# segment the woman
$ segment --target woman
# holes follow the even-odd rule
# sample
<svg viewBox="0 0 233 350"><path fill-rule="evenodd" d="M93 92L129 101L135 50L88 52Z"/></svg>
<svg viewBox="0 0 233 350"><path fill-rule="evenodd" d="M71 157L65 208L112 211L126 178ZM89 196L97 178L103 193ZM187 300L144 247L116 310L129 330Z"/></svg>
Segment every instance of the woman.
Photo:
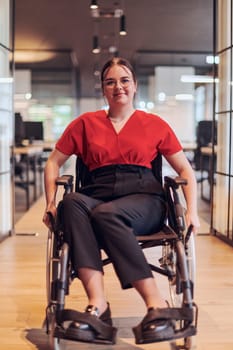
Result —
<svg viewBox="0 0 233 350"><path fill-rule="evenodd" d="M159 230L162 225L166 212L161 185L157 182L151 171L151 162L160 151L178 174L189 181L184 190L187 206L187 225L192 224L195 230L199 224L197 212L196 193L196 183L193 171L183 152L180 144L171 128L158 116L134 109L133 101L137 88L136 76L129 62L121 58L113 58L104 65L101 76L103 93L109 104L109 109L84 114L72 121L58 141L54 150L48 160L45 169L45 187L47 204L43 220L49 227L48 211L56 216L55 197L56 190L55 181L59 174L59 169L72 154L80 156L91 173L91 183L82 189L82 193L73 193L66 196L63 203L63 207L65 238L71 248L71 257L73 266L82 282L88 298L88 305L85 312L94 315L104 322L111 324L110 307L105 298L102 267L99 246L103 247L111 259L122 288L134 287L144 300L148 314L151 310L167 308L167 304L161 295L143 254L135 238L136 234L149 234ZM174 332L171 321L154 320L146 330L150 341L171 339ZM91 328L84 323L73 322L70 327L79 340L81 331L91 332Z"/></svg>

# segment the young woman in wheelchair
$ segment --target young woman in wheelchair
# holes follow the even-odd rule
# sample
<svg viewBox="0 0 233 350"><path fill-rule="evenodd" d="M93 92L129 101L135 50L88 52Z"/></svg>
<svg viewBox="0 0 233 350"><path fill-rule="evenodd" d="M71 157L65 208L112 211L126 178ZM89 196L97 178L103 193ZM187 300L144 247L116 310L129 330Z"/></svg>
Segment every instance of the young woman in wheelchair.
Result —
<svg viewBox="0 0 233 350"><path fill-rule="evenodd" d="M109 104L109 109L86 113L73 120L68 126L58 141L46 164L45 175L46 207L43 221L49 228L50 224L48 212L56 216L55 194L57 189L55 183L60 168L71 155L78 155L91 173L90 183L82 188L80 193L73 192L65 196L62 210L65 239L70 248L72 265L83 285L88 301L84 314L93 315L102 322L112 325L110 306L105 297L102 262L100 252L101 246L110 258L123 289L134 287L145 302L146 314L150 320L143 328L149 342L172 339L174 333L172 320L151 319L154 310L165 310L168 306L161 294L143 253L136 239L136 235L151 234L157 231L162 227L166 213L166 206L162 187L152 174L151 163L158 153L162 154L176 172L189 183L183 188L187 206L186 220L188 225L192 224L195 232L198 225L196 182L193 171L183 152L181 145L170 126L158 116L134 108L134 98L137 88L135 73L127 60L120 58L113 58L104 65L101 75L103 94ZM92 331L91 327L83 322L72 322L69 327L78 340L85 340L83 333Z"/></svg>

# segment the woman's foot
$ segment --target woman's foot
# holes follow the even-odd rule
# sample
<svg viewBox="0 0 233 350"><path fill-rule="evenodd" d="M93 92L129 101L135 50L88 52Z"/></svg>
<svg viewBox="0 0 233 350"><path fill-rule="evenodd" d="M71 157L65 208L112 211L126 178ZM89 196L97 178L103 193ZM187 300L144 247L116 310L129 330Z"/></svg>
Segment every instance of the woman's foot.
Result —
<svg viewBox="0 0 233 350"><path fill-rule="evenodd" d="M117 329L112 326L111 312L110 307L108 302L106 310L100 314L99 310L96 306L90 305L86 306L85 312L80 314L80 323L79 320L71 322L66 332L67 338L73 340L89 342L109 342L114 344L116 340L116 335Z"/></svg>
<svg viewBox="0 0 233 350"><path fill-rule="evenodd" d="M85 313L88 313L97 317L102 321L110 325L112 325L111 312L109 303L107 303L107 306L105 310L101 313L99 309L96 306L92 305L88 305L85 310Z"/></svg>
<svg viewBox="0 0 233 350"><path fill-rule="evenodd" d="M90 315L95 316L103 322L111 326L112 326L111 312L109 303L107 303L107 307L104 312L100 314L100 312L98 308L96 306L92 305L88 305L86 308L84 313L86 313ZM70 325L71 329L72 328L83 330L89 330L90 328L90 326L88 324L76 322L72 322Z"/></svg>
<svg viewBox="0 0 233 350"><path fill-rule="evenodd" d="M138 326L133 328L136 340L136 343L151 343L160 341L164 341L173 339L174 335L174 329L173 320L169 316L168 312L169 308L156 308L150 307L146 315Z"/></svg>

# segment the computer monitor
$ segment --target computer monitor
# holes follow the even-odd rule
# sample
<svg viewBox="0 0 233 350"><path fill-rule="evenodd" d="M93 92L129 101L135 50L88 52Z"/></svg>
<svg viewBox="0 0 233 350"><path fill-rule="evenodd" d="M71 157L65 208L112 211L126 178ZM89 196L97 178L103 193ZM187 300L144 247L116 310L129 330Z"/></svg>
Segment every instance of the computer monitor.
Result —
<svg viewBox="0 0 233 350"><path fill-rule="evenodd" d="M39 121L26 121L24 122L25 132L25 139L28 139L29 141L38 140L43 140L44 138L43 122Z"/></svg>
<svg viewBox="0 0 233 350"><path fill-rule="evenodd" d="M21 114L17 112L16 114L15 112L15 145L17 146L21 146L22 144L22 142L25 138L25 126Z"/></svg>

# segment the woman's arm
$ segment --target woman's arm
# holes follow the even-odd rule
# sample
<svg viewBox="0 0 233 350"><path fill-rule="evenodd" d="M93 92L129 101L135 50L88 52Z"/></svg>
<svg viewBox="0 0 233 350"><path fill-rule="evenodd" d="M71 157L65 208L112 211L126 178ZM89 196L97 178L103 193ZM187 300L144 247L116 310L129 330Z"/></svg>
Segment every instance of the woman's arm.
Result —
<svg viewBox="0 0 233 350"><path fill-rule="evenodd" d="M183 190L187 206L187 211L186 215L187 225L193 224L194 229L194 233L200 225L198 216L197 203L197 184L194 172L192 168L183 151L180 151L172 155L165 157L174 170L178 173L177 174L183 178L187 179L187 185L183 186Z"/></svg>
<svg viewBox="0 0 233 350"><path fill-rule="evenodd" d="M56 206L55 199L57 190L56 181L59 175L59 171L60 167L65 163L65 161L70 157L66 155L55 149L56 150L53 150L46 163L44 173L45 196L46 200L46 207L45 212L43 217L43 221L49 228L50 226L50 219L48 213L49 211L55 218L56 214Z"/></svg>

